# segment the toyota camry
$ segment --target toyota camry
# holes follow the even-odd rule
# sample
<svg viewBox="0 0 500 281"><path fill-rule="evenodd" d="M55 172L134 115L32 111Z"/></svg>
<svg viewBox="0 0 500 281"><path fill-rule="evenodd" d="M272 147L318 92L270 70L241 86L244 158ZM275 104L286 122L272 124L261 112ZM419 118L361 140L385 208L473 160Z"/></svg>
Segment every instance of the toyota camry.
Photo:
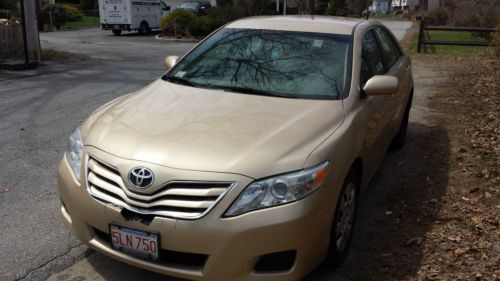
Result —
<svg viewBox="0 0 500 281"><path fill-rule="evenodd" d="M378 21L327 17L290 17L279 16L242 19L226 25L207 37L182 58L170 56L165 59L166 73L143 89L109 102L90 115L69 137L67 149L60 162L58 184L61 201L61 215L66 225L75 236L97 251L126 263L163 274L193 280L299 280L323 262L337 267L347 254L354 227L359 195L375 172L389 147L400 147L404 144L413 92L411 62L390 31Z"/></svg>

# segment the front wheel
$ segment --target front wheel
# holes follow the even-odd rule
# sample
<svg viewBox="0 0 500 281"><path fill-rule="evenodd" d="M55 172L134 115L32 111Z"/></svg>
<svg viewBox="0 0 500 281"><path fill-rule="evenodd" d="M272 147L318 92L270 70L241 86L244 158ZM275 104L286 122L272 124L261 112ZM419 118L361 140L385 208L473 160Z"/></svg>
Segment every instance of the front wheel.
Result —
<svg viewBox="0 0 500 281"><path fill-rule="evenodd" d="M349 173L344 182L338 201L331 228L329 252L325 264L329 266L337 267L343 262L348 252L354 227L358 202L359 180L355 172L352 169Z"/></svg>

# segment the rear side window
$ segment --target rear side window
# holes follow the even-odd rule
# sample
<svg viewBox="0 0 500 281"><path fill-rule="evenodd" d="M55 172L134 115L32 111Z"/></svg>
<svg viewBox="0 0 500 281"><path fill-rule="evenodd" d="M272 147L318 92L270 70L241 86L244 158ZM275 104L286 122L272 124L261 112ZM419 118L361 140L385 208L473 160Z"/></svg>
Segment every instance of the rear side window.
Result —
<svg viewBox="0 0 500 281"><path fill-rule="evenodd" d="M384 65L381 53L377 43L377 41L372 31L370 29L364 36L362 42L362 52L361 75L361 85L363 85L372 77L376 75L384 75L385 73Z"/></svg>
<svg viewBox="0 0 500 281"><path fill-rule="evenodd" d="M376 28L375 31L379 40L383 55L387 71L391 69L397 62L399 59L400 55L398 47L395 44L391 36L384 30L380 28Z"/></svg>

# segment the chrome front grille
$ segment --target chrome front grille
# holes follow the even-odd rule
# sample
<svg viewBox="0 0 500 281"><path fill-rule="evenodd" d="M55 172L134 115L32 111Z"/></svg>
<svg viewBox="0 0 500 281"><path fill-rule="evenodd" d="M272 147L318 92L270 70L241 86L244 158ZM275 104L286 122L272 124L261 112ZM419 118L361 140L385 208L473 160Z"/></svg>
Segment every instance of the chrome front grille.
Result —
<svg viewBox="0 0 500 281"><path fill-rule="evenodd" d="M127 189L120 174L117 169L94 158L89 157L87 161L86 174L87 189L92 196L99 200L113 204L138 213L156 215L166 217L190 219L200 218L210 211L232 186L232 183L224 182L175 181L170 182L157 189L151 194L138 194Z"/></svg>

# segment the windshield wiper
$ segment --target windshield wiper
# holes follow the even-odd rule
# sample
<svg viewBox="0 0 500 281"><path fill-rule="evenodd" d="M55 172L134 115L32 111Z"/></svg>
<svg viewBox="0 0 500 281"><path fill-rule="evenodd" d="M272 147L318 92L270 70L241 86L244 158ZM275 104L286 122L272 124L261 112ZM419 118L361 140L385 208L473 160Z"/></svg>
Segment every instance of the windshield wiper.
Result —
<svg viewBox="0 0 500 281"><path fill-rule="evenodd" d="M221 89L227 91L237 92L256 95L267 96L279 97L290 98L297 98L296 96L288 94L265 90L251 88L234 86L221 86L209 85L199 84L190 80L185 78L168 75L164 75L161 79L168 81L189 86L203 88L217 89Z"/></svg>
<svg viewBox="0 0 500 281"><path fill-rule="evenodd" d="M217 86L217 88L219 88L223 90L228 90L228 91L244 93L249 94L265 96L281 97L286 98L297 98L296 96L288 94L271 91L258 89L244 87L232 86Z"/></svg>
<svg viewBox="0 0 500 281"><path fill-rule="evenodd" d="M200 87L202 86L188 79L180 77L178 77L170 75L165 75L161 78L164 80L176 83L194 87Z"/></svg>

